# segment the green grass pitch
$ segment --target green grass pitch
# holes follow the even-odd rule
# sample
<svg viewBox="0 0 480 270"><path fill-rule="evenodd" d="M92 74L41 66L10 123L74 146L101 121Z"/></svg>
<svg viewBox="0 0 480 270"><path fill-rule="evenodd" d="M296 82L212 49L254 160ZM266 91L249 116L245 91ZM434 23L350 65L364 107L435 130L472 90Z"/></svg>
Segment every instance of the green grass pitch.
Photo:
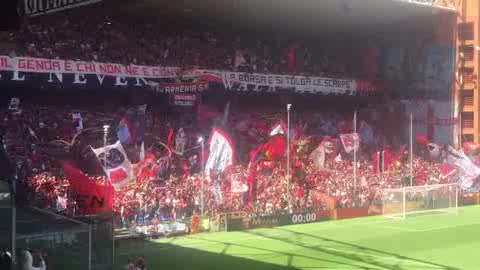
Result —
<svg viewBox="0 0 480 270"><path fill-rule="evenodd" d="M149 241L121 241L117 249L117 269L121 268L126 262L129 255L135 258L141 255L146 255L147 270L176 269L194 270L219 269L243 270L254 269L333 269L337 270L358 269L431 270L435 269L468 270L480 270L480 206L458 208L458 213L437 213L408 217L404 220L392 220L380 216L374 217L297 225L237 232L206 233Z"/></svg>

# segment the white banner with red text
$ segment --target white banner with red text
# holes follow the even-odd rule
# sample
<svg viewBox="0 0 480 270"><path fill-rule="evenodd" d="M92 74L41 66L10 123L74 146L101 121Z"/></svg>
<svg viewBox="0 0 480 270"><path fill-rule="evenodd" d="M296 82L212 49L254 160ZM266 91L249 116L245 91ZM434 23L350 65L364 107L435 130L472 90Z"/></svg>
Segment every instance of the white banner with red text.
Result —
<svg viewBox="0 0 480 270"><path fill-rule="evenodd" d="M225 88L231 91L275 92L279 90L286 90L302 94L334 94L351 95L377 92L387 90L388 86L377 82L366 82L362 80L319 77L297 76L274 74L247 73L211 70L191 68L131 65L124 65L120 64L40 58L0 56L0 81L25 81L34 77L52 83L79 85L92 83L101 85L110 84L114 86L132 86L139 87L148 86L161 93L191 93L202 92L208 88L208 82L223 84ZM199 78L206 82L186 83L182 81ZM166 83L162 81L172 79L179 81L174 83Z"/></svg>
<svg viewBox="0 0 480 270"><path fill-rule="evenodd" d="M200 71L195 69L186 70L179 67L142 66L140 65L124 65L120 64L78 61L24 57L18 57L0 56L0 70L24 72L27 73L37 73L80 74L96 74L106 76L131 77L136 78L167 78L190 77L195 77L201 75Z"/></svg>
<svg viewBox="0 0 480 270"><path fill-rule="evenodd" d="M194 94L173 94L172 97L172 105L176 106L185 107L194 107L196 104L197 100L197 96Z"/></svg>

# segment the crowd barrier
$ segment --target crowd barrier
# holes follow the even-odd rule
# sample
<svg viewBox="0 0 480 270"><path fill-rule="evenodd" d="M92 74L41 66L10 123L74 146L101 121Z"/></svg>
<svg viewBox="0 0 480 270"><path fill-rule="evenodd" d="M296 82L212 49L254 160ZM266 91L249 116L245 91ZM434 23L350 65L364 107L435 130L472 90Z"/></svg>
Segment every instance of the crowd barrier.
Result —
<svg viewBox="0 0 480 270"><path fill-rule="evenodd" d="M368 205L370 206L343 208L336 208L328 210L320 210L289 214L282 213L266 215L266 214L261 215L249 214L245 212L222 213L213 217L206 217L194 216L188 220L165 223L154 225L135 226L135 231L140 234L149 236L156 235L168 236L174 234L183 234L204 232L233 231L240 231L252 229L311 223L333 220L337 220L383 215L383 205ZM468 193L459 196L459 205L471 205L480 204L480 193ZM409 206L415 209L415 204Z"/></svg>

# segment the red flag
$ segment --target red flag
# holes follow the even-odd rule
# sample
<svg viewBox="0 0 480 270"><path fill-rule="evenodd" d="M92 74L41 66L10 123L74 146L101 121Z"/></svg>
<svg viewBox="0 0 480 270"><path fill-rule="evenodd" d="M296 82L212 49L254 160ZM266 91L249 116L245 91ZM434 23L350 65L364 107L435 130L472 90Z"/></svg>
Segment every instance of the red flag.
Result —
<svg viewBox="0 0 480 270"><path fill-rule="evenodd" d="M170 128L167 140L167 144L168 148L172 149L171 148L173 147L174 137L174 132L173 128Z"/></svg>
<svg viewBox="0 0 480 270"><path fill-rule="evenodd" d="M417 142L426 146L428 146L429 142L429 140L424 136L418 133L416 133L416 140Z"/></svg>
<svg viewBox="0 0 480 270"><path fill-rule="evenodd" d="M390 166L393 165L394 156L393 155L389 149L388 148L383 151L383 165L385 170L389 170Z"/></svg>
<svg viewBox="0 0 480 270"><path fill-rule="evenodd" d="M78 169L69 163L63 163L63 169L66 177L69 181L73 193L75 193L75 200L83 214L87 215L90 214L95 214L112 211L114 192L113 187L109 185L105 187L105 185L98 184L94 181L90 179Z"/></svg>
<svg viewBox="0 0 480 270"><path fill-rule="evenodd" d="M110 173L110 180L113 182L111 183L116 183L120 182L129 177L129 175L127 171L123 168L116 168L118 169L111 170Z"/></svg>
<svg viewBox="0 0 480 270"><path fill-rule="evenodd" d="M286 149L286 145L287 143L285 137L282 135L277 135L272 137L271 137L269 141L264 145L264 149L265 157L269 160L277 160L281 158L285 155Z"/></svg>
<svg viewBox="0 0 480 270"><path fill-rule="evenodd" d="M291 72L296 72L296 49L297 48L294 47L290 48L287 59L288 71Z"/></svg>
<svg viewBox="0 0 480 270"><path fill-rule="evenodd" d="M297 72L297 49L301 47L300 43L296 42L297 43L294 43L292 47L289 49L287 57L287 67L289 72L293 72L293 73Z"/></svg>

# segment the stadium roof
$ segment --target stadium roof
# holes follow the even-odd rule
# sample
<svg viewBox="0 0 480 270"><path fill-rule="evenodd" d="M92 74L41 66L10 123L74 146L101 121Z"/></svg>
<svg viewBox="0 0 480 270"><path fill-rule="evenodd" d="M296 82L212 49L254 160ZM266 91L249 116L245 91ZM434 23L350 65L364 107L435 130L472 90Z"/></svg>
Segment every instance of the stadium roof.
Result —
<svg viewBox="0 0 480 270"><path fill-rule="evenodd" d="M180 0L123 0L123 8L138 15L151 15L159 18L172 15L189 17L195 20L228 26L251 26L264 28L298 30L327 33L371 31L389 31L394 29L403 30L425 28L429 27L433 15L441 13L452 12L452 10L444 9L418 4L405 2L401 0Z"/></svg>

